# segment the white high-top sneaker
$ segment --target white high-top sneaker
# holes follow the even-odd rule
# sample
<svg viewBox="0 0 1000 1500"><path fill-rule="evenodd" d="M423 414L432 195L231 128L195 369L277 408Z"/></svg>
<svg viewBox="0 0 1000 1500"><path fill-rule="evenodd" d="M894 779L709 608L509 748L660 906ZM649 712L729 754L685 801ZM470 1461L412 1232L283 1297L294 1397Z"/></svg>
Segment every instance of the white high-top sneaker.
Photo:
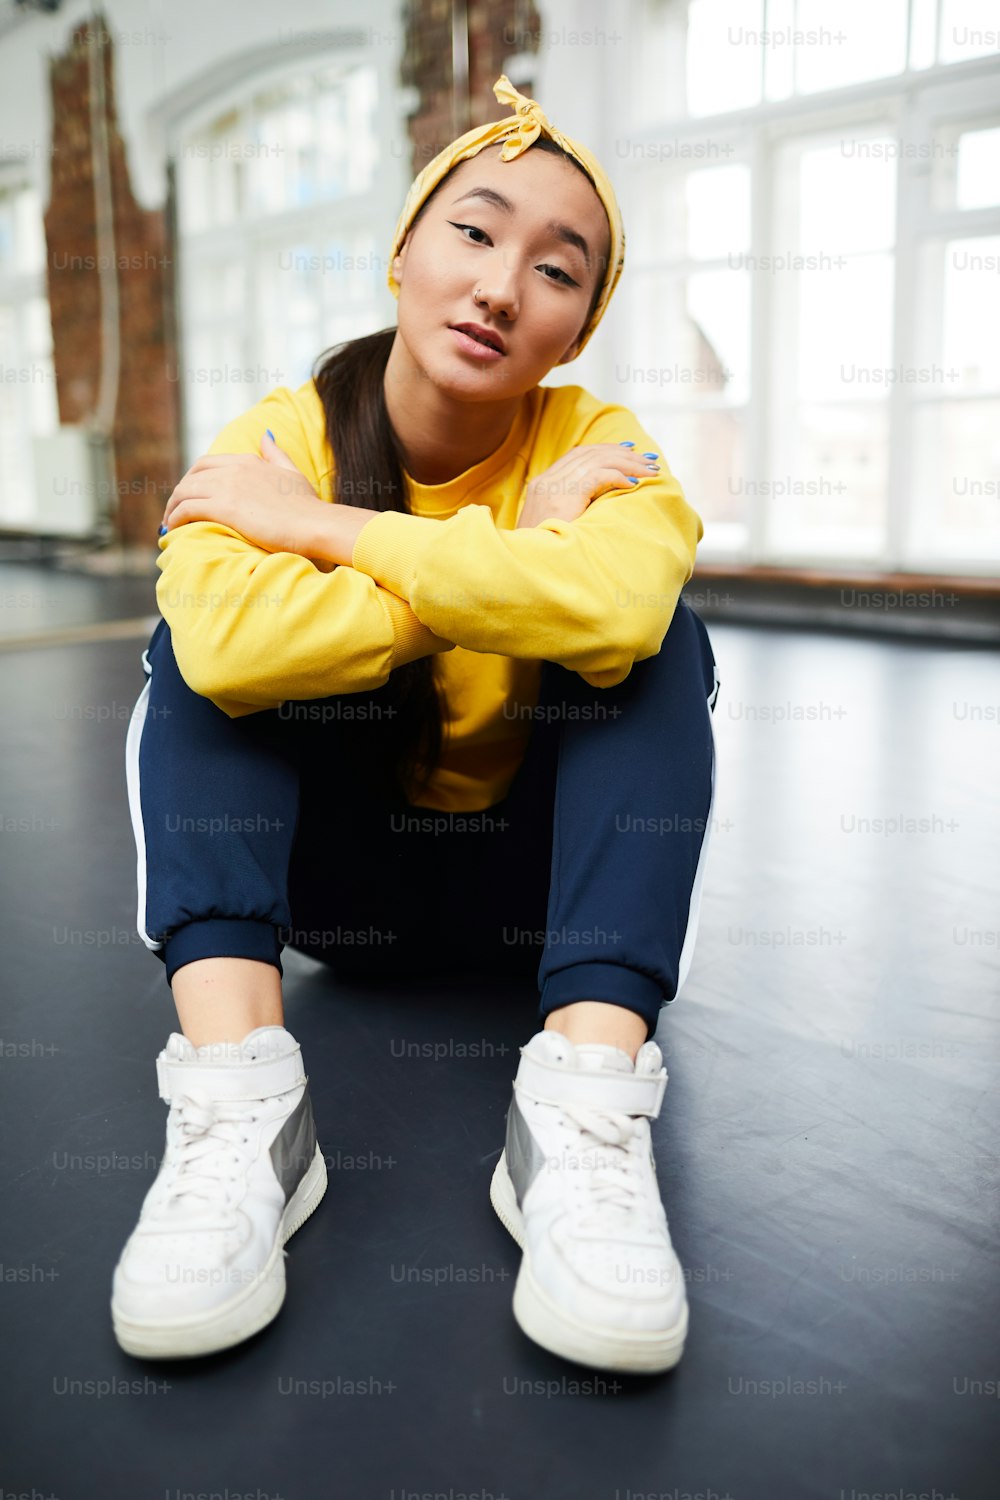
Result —
<svg viewBox="0 0 1000 1500"><path fill-rule="evenodd" d="M688 1310L683 1272L674 1252L656 1177L649 1121L658 1117L668 1077L658 1045L647 1040L634 1061L622 1049L602 1044L575 1044L554 1030L541 1030L522 1048L506 1128L506 1141L491 1182L490 1198L499 1217L524 1252L512 1302L515 1319L529 1338L554 1353L593 1368L653 1374L668 1370L680 1360L687 1330Z"/></svg>
<svg viewBox="0 0 1000 1500"><path fill-rule="evenodd" d="M252 1031L241 1043L209 1044L197 1050L181 1033L173 1033L156 1061L159 1094L169 1105L165 1153L157 1176L144 1199L138 1222L114 1269L111 1308L116 1339L127 1353L148 1358L190 1357L214 1352L242 1342L275 1318L285 1298L284 1244L317 1207L327 1187L326 1164L318 1143L299 1043L282 1026L265 1026Z"/></svg>

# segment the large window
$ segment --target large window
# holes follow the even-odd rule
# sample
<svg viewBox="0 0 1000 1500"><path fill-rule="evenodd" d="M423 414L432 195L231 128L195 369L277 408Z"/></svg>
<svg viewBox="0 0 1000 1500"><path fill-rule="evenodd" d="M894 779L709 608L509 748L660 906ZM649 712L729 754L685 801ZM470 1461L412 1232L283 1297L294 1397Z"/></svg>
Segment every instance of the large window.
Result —
<svg viewBox="0 0 1000 1500"><path fill-rule="evenodd" d="M227 420L277 385L297 386L308 378L317 355L326 347L376 328L386 275L384 240L399 191L395 172L385 172L379 74L363 59L344 58L248 85L224 108L188 121L175 146L181 273L181 356L171 377L183 381L186 461L203 452ZM392 195L392 209L386 210L386 185Z"/></svg>
<svg viewBox="0 0 1000 1500"><path fill-rule="evenodd" d="M635 0L631 26L643 38L634 85L620 95L630 115L606 155L622 200L630 243L615 339L615 388L664 442L667 455L707 528L699 555L724 560L992 573L1000 562L1000 24L994 5L968 0L845 0L834 8L817 0Z"/></svg>
<svg viewBox="0 0 1000 1500"><path fill-rule="evenodd" d="M51 434L59 424L53 362L51 322L45 282L45 244L41 206L37 190L13 176L6 181L0 178L0 362L0 528L30 529L37 512L32 436Z"/></svg>

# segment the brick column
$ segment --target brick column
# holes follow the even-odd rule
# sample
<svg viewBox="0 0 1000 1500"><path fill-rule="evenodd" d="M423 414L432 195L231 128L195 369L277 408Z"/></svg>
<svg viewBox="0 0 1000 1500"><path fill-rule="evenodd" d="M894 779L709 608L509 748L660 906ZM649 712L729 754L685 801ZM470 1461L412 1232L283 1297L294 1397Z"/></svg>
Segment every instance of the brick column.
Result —
<svg viewBox="0 0 1000 1500"><path fill-rule="evenodd" d="M113 263L117 276L120 319L120 374L113 428L116 535L122 545L154 547L158 518L181 472L178 435L177 386L167 380L167 370L177 364L174 328L174 270L165 212L140 208L132 193L124 144L118 130L115 104L112 38L103 19L79 26L65 51L49 62L53 129L50 200L45 213L48 288L60 422L75 425L94 413L100 388L101 300L92 155L88 48L100 47L104 65L114 229Z"/></svg>
<svg viewBox="0 0 1000 1500"><path fill-rule="evenodd" d="M404 11L406 34L400 82L417 90L420 100L416 113L409 120L414 175L463 130L453 128L452 99L452 0L406 0ZM491 87L504 68L505 59L517 53L537 52L541 20L531 0L468 0L469 78L471 126L510 117L509 107L497 104Z"/></svg>

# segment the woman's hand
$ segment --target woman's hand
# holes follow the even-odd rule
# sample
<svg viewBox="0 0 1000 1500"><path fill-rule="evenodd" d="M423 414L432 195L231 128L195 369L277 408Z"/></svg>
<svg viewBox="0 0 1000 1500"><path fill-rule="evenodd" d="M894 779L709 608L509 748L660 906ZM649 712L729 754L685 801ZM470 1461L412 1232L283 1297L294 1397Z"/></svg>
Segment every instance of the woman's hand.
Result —
<svg viewBox="0 0 1000 1500"><path fill-rule="evenodd" d="M648 477L660 467L649 461L659 455L633 456L632 449L621 444L599 443L575 447L529 483L525 502L515 529L534 527L546 519L574 520L585 511L593 499L611 489L629 487L629 478Z"/></svg>
<svg viewBox="0 0 1000 1500"><path fill-rule="evenodd" d="M188 522L202 520L220 521L266 551L296 553L308 558L323 557L333 507L321 499L312 484L267 432L261 439L262 458L252 455L205 455L197 459L174 489L165 508L163 523L168 532Z"/></svg>

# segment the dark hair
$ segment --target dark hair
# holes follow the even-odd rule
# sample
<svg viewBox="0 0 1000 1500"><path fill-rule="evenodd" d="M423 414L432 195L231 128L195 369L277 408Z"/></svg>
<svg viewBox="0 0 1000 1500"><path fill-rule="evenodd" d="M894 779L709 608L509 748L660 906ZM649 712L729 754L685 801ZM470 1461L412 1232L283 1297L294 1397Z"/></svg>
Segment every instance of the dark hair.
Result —
<svg viewBox="0 0 1000 1500"><path fill-rule="evenodd" d="M312 375L324 409L327 440L334 459L334 502L381 511L392 510L408 513L410 508L401 451L387 411L384 395L384 376L396 329L392 326L335 346L319 356ZM425 790L440 759L443 743L441 710L433 675L433 654L405 663L392 672L383 690L387 711L385 720L370 720L372 732L368 767L385 787L403 798ZM554 152L572 163L593 183L593 179L583 166L548 137L541 136L527 149ZM448 173L421 206L410 225L411 231L448 177ZM583 327L589 323L605 281L600 275Z"/></svg>

